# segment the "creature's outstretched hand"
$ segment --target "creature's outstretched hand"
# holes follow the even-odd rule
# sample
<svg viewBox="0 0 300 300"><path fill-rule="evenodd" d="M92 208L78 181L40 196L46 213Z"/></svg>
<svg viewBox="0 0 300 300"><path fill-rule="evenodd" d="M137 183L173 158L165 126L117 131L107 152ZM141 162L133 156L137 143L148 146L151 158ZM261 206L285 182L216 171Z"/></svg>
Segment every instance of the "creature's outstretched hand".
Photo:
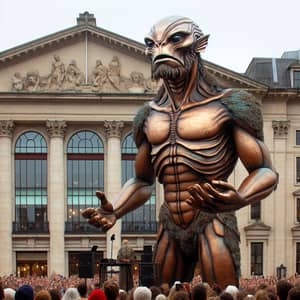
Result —
<svg viewBox="0 0 300 300"><path fill-rule="evenodd" d="M102 205L98 208L88 208L83 211L82 214L83 217L89 219L88 223L96 227L100 227L104 229L106 231L110 229L116 222L116 218L112 204L108 201L105 195L102 191L97 191L96 194Z"/></svg>
<svg viewBox="0 0 300 300"><path fill-rule="evenodd" d="M207 212L214 213L226 212L236 210L246 205L247 203L246 201L234 187L234 186L227 182L219 180L213 180L209 184L208 182L204 183L196 184L189 188L190 197L186 200L188 204L196 208L198 208Z"/></svg>

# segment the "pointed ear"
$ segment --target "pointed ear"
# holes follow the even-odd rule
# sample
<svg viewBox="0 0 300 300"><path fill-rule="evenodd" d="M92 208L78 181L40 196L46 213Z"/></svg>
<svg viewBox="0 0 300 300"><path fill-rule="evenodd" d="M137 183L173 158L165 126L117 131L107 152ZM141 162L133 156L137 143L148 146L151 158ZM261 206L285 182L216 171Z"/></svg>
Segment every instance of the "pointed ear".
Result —
<svg viewBox="0 0 300 300"><path fill-rule="evenodd" d="M204 52L205 49L208 43L208 41L209 35L206 35L196 41L195 44L195 50L197 53L201 53Z"/></svg>

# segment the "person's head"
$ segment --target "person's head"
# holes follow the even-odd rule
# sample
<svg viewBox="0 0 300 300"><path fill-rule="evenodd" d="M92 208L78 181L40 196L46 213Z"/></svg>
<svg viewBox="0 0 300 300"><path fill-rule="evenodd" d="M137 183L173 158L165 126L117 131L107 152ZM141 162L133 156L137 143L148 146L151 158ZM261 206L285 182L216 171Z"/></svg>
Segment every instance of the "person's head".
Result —
<svg viewBox="0 0 300 300"><path fill-rule="evenodd" d="M165 300L168 298L163 294L158 294L155 298L155 300Z"/></svg>
<svg viewBox="0 0 300 300"><path fill-rule="evenodd" d="M234 300L234 299L233 295L227 292L224 292L219 295L220 300Z"/></svg>
<svg viewBox="0 0 300 300"><path fill-rule="evenodd" d="M146 287L142 286L136 288L133 294L133 299L136 300L151 300L151 298L152 294L150 289Z"/></svg>
<svg viewBox="0 0 300 300"><path fill-rule="evenodd" d="M80 283L79 285L78 283L77 289L79 293L82 298L86 296L88 291L87 285L84 283Z"/></svg>
<svg viewBox="0 0 300 300"><path fill-rule="evenodd" d="M91 293L88 298L88 300L107 300L105 293L100 289L94 289Z"/></svg>
<svg viewBox="0 0 300 300"><path fill-rule="evenodd" d="M279 300L286 300L288 295L289 290L294 286L288 281L284 279L280 280L279 280L276 285L276 291L277 295L279 298Z"/></svg>
<svg viewBox="0 0 300 300"><path fill-rule="evenodd" d="M15 295L16 291L14 289L10 288L5 288L4 291L4 299L7 300L13 300L15 299Z"/></svg>
<svg viewBox="0 0 300 300"><path fill-rule="evenodd" d="M106 296L107 300L114 300L118 298L119 294L119 285L113 280L107 280L104 284L103 288Z"/></svg>
<svg viewBox="0 0 300 300"><path fill-rule="evenodd" d="M294 287L290 289L288 293L288 297L287 300L299 300L300 298L300 287Z"/></svg>
<svg viewBox="0 0 300 300"><path fill-rule="evenodd" d="M190 300L189 295L185 290L178 290L180 291L175 291L172 295L170 299L171 300Z"/></svg>
<svg viewBox="0 0 300 300"><path fill-rule="evenodd" d="M206 300L207 298L207 289L204 284L201 283L194 286L191 291L191 300Z"/></svg>
<svg viewBox="0 0 300 300"><path fill-rule="evenodd" d="M23 285L19 288L18 288L15 294L15 300L33 300L34 298L34 293L33 288L29 285Z"/></svg>
<svg viewBox="0 0 300 300"><path fill-rule="evenodd" d="M62 298L62 300L80 300L80 298L81 298L77 289L78 288L68 288Z"/></svg>
<svg viewBox="0 0 300 300"><path fill-rule="evenodd" d="M167 297L169 293L170 289L170 287L168 283L162 283L160 286L162 293Z"/></svg>
<svg viewBox="0 0 300 300"><path fill-rule="evenodd" d="M127 296L127 292L125 290L121 289L119 291L119 300L126 300L128 295Z"/></svg>
<svg viewBox="0 0 300 300"><path fill-rule="evenodd" d="M267 290L263 289L259 289L255 294L255 299L258 300L269 300L269 294Z"/></svg>
<svg viewBox="0 0 300 300"><path fill-rule="evenodd" d="M49 292L45 290L42 290L38 292L35 297L34 300L51 300L51 296Z"/></svg>
<svg viewBox="0 0 300 300"><path fill-rule="evenodd" d="M237 298L237 295L239 291L237 287L233 285L229 285L225 288L224 292L227 293L231 294L234 300L238 299Z"/></svg>
<svg viewBox="0 0 300 300"><path fill-rule="evenodd" d="M161 293L161 289L157 286L151 286L150 289L152 294L151 299L154 300L158 294L159 295Z"/></svg>
<svg viewBox="0 0 300 300"><path fill-rule="evenodd" d="M128 244L128 240L127 239L123 239L122 241L122 245L125 246L129 245Z"/></svg>
<svg viewBox="0 0 300 300"><path fill-rule="evenodd" d="M60 300L61 298L61 294L59 290L57 289L51 289L49 292L51 296L51 300Z"/></svg>

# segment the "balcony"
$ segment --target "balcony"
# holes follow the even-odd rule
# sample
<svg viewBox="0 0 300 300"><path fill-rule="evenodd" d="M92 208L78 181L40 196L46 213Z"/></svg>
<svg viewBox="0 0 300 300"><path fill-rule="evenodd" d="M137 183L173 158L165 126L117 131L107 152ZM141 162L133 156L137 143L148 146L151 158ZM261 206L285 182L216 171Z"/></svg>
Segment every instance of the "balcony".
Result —
<svg viewBox="0 0 300 300"><path fill-rule="evenodd" d="M13 234L49 234L49 223L47 222L13 222Z"/></svg>
<svg viewBox="0 0 300 300"><path fill-rule="evenodd" d="M142 234L152 234L157 233L158 223L157 221L122 221L122 233Z"/></svg>
<svg viewBox="0 0 300 300"><path fill-rule="evenodd" d="M69 222L65 222L65 233L68 234L80 234L91 233L95 234L99 233L103 233L104 231L100 228L95 227L87 223L89 222L86 221L84 222L80 223Z"/></svg>

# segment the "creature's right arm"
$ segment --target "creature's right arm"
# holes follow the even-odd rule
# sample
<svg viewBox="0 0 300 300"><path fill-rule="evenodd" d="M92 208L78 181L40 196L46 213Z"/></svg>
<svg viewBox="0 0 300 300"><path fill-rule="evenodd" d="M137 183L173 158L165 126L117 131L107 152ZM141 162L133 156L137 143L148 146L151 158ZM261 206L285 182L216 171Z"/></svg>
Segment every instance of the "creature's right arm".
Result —
<svg viewBox="0 0 300 300"><path fill-rule="evenodd" d="M143 141L139 147L138 152L136 156L135 165L136 177L132 178L126 182L117 198L113 202L114 207L114 212L117 219L121 217L127 213L137 208L145 203L150 197L152 192L154 180L154 173L153 168L151 163L150 152L150 146L147 141Z"/></svg>

